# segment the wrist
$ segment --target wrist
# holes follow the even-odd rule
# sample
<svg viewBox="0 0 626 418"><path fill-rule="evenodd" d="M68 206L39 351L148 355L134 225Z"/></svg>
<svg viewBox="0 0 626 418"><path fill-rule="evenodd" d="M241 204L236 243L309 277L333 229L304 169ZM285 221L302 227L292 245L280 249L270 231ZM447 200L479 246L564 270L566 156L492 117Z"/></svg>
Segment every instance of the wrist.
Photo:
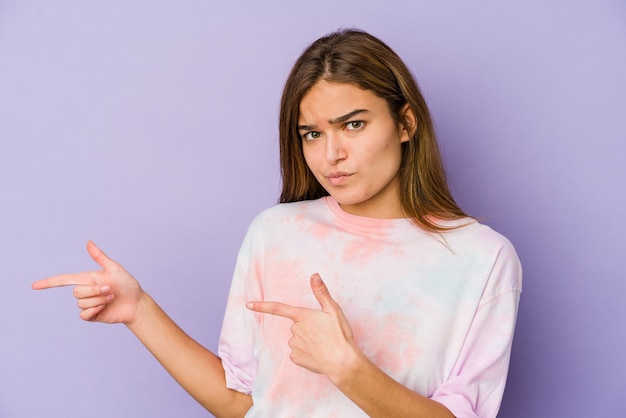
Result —
<svg viewBox="0 0 626 418"><path fill-rule="evenodd" d="M336 386L341 389L342 388L350 386L350 382L357 378L366 366L369 361L358 348L353 344L349 344L342 354L338 367L335 367L326 374L330 381Z"/></svg>
<svg viewBox="0 0 626 418"><path fill-rule="evenodd" d="M138 298L134 315L127 323L126 321L126 326L132 331L140 326L144 318L156 304L149 294L142 290Z"/></svg>

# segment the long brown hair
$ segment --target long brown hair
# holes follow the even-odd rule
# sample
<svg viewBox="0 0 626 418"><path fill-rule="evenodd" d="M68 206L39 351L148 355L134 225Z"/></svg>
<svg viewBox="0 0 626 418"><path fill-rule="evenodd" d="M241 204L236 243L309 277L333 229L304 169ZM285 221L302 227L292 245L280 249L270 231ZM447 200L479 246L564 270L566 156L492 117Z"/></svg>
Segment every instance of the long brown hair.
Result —
<svg viewBox="0 0 626 418"><path fill-rule="evenodd" d="M306 49L297 60L286 82L281 101L279 134L282 182L281 203L315 199L329 194L313 176L304 159L301 139L297 128L300 102L306 93L320 80L339 83L350 83L372 92L387 101L392 116L397 124L413 134L408 142L403 143L400 171L401 205L405 214L419 226L431 231L446 230L430 217L449 220L462 218L467 216L455 202L449 190L429 110L413 75L395 52L379 39L363 31L351 29L332 33L317 40ZM405 118L407 104L414 116L414 122Z"/></svg>

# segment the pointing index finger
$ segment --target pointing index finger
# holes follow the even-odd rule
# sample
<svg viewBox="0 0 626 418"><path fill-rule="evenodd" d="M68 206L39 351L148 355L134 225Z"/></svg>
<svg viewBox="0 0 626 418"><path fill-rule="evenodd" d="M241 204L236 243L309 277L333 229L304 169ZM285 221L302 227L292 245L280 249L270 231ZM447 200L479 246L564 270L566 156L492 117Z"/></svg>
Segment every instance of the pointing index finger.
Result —
<svg viewBox="0 0 626 418"><path fill-rule="evenodd" d="M32 289L36 290L40 290L52 288L57 287L75 285L88 285L95 284L94 279L85 274L62 274L37 281L32 284Z"/></svg>
<svg viewBox="0 0 626 418"><path fill-rule="evenodd" d="M282 317L287 318L293 321L298 321L302 314L302 312L306 310L306 308L296 307L278 302L270 302L257 301L246 303L246 307L251 310L256 312L269 314Z"/></svg>

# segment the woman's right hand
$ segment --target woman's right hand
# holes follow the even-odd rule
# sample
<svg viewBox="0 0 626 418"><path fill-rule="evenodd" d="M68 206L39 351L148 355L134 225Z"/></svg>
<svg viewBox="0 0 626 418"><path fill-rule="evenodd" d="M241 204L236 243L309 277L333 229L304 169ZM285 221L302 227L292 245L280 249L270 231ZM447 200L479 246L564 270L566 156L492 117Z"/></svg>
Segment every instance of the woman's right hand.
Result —
<svg viewBox="0 0 626 418"><path fill-rule="evenodd" d="M130 323L135 320L140 302L145 295L136 279L125 270L121 265L110 258L90 240L87 245L88 254L103 270L92 271L74 274L64 274L37 281L32 284L33 289L38 290L71 285L75 285L73 293L78 301L78 306L81 310L80 316L83 320L107 323Z"/></svg>

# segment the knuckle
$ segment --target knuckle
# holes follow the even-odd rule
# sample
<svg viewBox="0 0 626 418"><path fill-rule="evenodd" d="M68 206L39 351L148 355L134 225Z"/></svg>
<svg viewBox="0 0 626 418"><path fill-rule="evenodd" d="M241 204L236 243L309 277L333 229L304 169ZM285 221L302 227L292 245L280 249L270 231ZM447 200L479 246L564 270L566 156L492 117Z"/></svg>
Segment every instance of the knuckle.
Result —
<svg viewBox="0 0 626 418"><path fill-rule="evenodd" d="M269 313L274 314L279 314L280 312L279 306L275 304L272 304L268 306Z"/></svg>
<svg viewBox="0 0 626 418"><path fill-rule="evenodd" d="M322 296L330 296L330 293L327 287L325 286L321 287L316 290L317 295Z"/></svg>
<svg viewBox="0 0 626 418"><path fill-rule="evenodd" d="M100 277L101 273L100 271L90 271L89 274L90 284L94 285L97 284Z"/></svg>

